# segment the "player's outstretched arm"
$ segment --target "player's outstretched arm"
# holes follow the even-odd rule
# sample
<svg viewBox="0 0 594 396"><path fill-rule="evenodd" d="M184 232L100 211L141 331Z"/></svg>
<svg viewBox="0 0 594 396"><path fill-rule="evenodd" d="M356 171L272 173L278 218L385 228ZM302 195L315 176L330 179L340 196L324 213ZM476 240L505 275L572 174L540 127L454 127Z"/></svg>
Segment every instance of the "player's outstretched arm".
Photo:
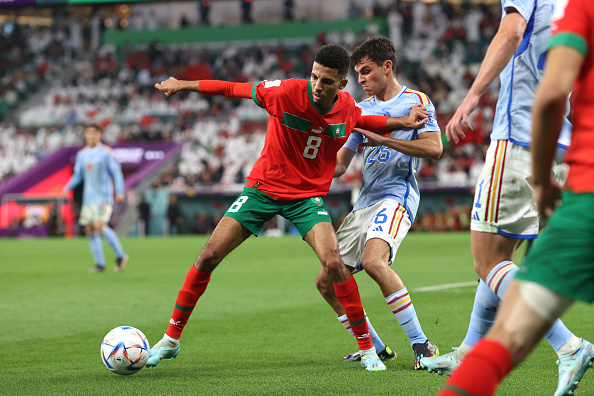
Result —
<svg viewBox="0 0 594 396"><path fill-rule="evenodd" d="M419 104L412 107L408 116L404 117L393 117L370 115L365 115L360 117L355 126L357 128L361 128L370 131L380 133L391 131L395 129L416 129L420 128L428 122L428 110L423 106Z"/></svg>
<svg viewBox="0 0 594 396"><path fill-rule="evenodd" d="M251 98L251 91L255 83L235 83L226 81L212 80L204 80L194 81L178 80L173 77L170 77L166 80L155 84L155 88L163 92L168 96L172 96L178 92L183 91L189 91L198 92L210 95L218 95L233 98Z"/></svg>
<svg viewBox="0 0 594 396"><path fill-rule="evenodd" d="M487 88L499 75L510 60L521 44L527 23L523 16L514 9L510 7L502 20L499 28L491 43L488 48L486 55L475 80L465 98L452 117L446 126L445 131L448 141L453 140L458 143L460 139L465 137L465 131L473 131L468 119L478 104L481 96Z"/></svg>
<svg viewBox="0 0 594 396"><path fill-rule="evenodd" d="M371 146L385 146L402 153L413 157L431 159L437 160L442 156L443 148L440 131L430 131L419 134L419 138L415 140L410 140L394 139L387 136L383 136L360 128L355 128L354 131L362 134L367 138L367 142L358 144L362 147Z"/></svg>

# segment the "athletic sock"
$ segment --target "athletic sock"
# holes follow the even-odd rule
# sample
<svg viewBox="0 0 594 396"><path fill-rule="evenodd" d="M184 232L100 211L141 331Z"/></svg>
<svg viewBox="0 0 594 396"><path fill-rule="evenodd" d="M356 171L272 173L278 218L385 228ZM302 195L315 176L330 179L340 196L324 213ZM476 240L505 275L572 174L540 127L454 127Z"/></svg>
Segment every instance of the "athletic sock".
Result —
<svg viewBox="0 0 594 396"><path fill-rule="evenodd" d="M469 325L465 339L463 340L463 344L472 347L483 337L492 326L495 319L497 308L500 302L500 298L490 289L484 281L480 280L479 284L476 290L473 308L470 319Z"/></svg>
<svg viewBox="0 0 594 396"><path fill-rule="evenodd" d="M116 232L108 226L106 225L100 230L103 236L113 251L117 258L122 258L125 254Z"/></svg>
<svg viewBox="0 0 594 396"><path fill-rule="evenodd" d="M357 283L352 275L347 281L341 284L334 284L335 293L340 302L343 307L356 338L359 346L359 350L365 350L373 347L373 343L370 336L364 311L362 306Z"/></svg>
<svg viewBox="0 0 594 396"><path fill-rule="evenodd" d="M563 355L572 354L576 352L580 347L582 343L582 339L572 334L571 335L570 339L559 348L555 350L559 357Z"/></svg>
<svg viewBox="0 0 594 396"><path fill-rule="evenodd" d="M563 351L568 351L571 353L575 352L580 346L580 339L573 334L564 324L560 319L557 319L549 330L544 337L546 340L557 353L559 357L566 352ZM569 351L576 342L577 339L577 345L574 350Z"/></svg>
<svg viewBox="0 0 594 396"><path fill-rule="evenodd" d="M494 340L488 339L482 339L465 358L444 386L443 390L437 396L490 396L494 394L499 384L506 375L512 370L513 366L510 354L504 346Z"/></svg>
<svg viewBox="0 0 594 396"><path fill-rule="evenodd" d="M384 350L386 347L373 327L367 315L366 316L366 320L372 341L375 348L378 353ZM354 336L354 333L347 318L346 314L336 317L339 321L347 331Z"/></svg>
<svg viewBox="0 0 594 396"><path fill-rule="evenodd" d="M496 266L489 274L487 277L487 283L492 291L502 298L508 286L513 279L515 274L519 269L512 261L504 261ZM556 352L565 344L575 337L571 331L566 327L560 319L557 319L544 337Z"/></svg>
<svg viewBox="0 0 594 396"><path fill-rule="evenodd" d="M427 341L427 338L422 329L410 297L406 288L406 287L385 298L386 302L407 336L409 337L411 346L418 343L423 343Z"/></svg>
<svg viewBox="0 0 594 396"><path fill-rule="evenodd" d="M201 272L192 266L186 277L182 288L179 292L170 322L166 335L174 338L179 339L184 328L198 300L205 290L210 280L211 273Z"/></svg>
<svg viewBox="0 0 594 396"><path fill-rule="evenodd" d="M103 246L100 234L98 232L94 232L89 235L89 244L92 256L97 266L105 267L105 260L104 255Z"/></svg>
<svg viewBox="0 0 594 396"><path fill-rule="evenodd" d="M518 270L518 267L511 261L507 260L498 264L491 270L486 279L486 282L490 289L501 299L502 299L507 288L513 279L515 274Z"/></svg>

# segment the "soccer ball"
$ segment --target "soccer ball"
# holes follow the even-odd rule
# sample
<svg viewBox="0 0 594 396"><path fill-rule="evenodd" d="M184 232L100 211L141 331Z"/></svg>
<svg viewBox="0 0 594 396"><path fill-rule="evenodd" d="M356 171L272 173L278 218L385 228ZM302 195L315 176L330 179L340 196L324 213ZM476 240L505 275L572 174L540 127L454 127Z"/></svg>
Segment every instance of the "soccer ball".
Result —
<svg viewBox="0 0 594 396"><path fill-rule="evenodd" d="M101 357L103 362L108 369L114 373L122 375L131 375L141 370L145 365L149 357L149 351L150 347L147 339L141 331L131 326L119 326L110 331L104 338L101 345Z"/></svg>

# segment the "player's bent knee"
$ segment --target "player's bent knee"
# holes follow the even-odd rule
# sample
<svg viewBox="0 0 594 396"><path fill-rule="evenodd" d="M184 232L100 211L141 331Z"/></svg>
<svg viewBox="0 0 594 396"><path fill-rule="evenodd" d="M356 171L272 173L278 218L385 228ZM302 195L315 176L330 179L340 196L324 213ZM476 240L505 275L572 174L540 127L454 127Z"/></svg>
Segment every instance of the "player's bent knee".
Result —
<svg viewBox="0 0 594 396"><path fill-rule="evenodd" d="M194 264L197 269L204 272L212 272L224 258L224 254L216 249L212 248L207 245L200 253Z"/></svg>
<svg viewBox="0 0 594 396"><path fill-rule="evenodd" d="M495 266L496 264L495 265L491 265L485 262L484 262L476 260L474 262L474 268L477 275L484 281L485 281L490 272Z"/></svg>

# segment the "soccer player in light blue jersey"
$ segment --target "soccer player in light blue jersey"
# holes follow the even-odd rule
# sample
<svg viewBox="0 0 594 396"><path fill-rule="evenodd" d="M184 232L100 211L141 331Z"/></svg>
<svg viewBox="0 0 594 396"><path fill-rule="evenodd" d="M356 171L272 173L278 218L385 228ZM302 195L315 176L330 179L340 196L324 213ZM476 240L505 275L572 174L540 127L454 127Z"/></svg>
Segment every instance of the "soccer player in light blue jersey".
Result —
<svg viewBox="0 0 594 396"><path fill-rule="evenodd" d="M439 159L443 151L440 130L435 117L435 109L427 95L401 85L395 77L396 55L394 44L386 37L372 37L355 49L350 60L359 77L358 81L370 97L359 104L364 114L400 117L419 110L420 119L427 113L427 122L418 129L400 129L392 131L388 137L356 129L359 133L353 133L338 153L335 177L342 175L346 170L360 145L365 146L362 184L356 204L337 232L341 257L351 272L355 273L364 269L379 286L387 304L409 339L415 356L414 369L420 369L419 359L424 356L435 356L439 351L425 336L408 292L401 278L389 267L395 259L396 252L411 226L417 212L420 196L415 174L419 165L419 158ZM349 330L350 326L343 309L339 303L326 272L322 269L315 280L318 290L338 315L338 320ZM397 355L382 342L367 318L370 333L376 349L383 360L391 360ZM344 360L360 360L359 353L346 356Z"/></svg>
<svg viewBox="0 0 594 396"><path fill-rule="evenodd" d="M476 107L482 94L498 75L501 83L490 144L483 169L477 182L471 220L471 248L474 259L474 267L481 280L477 289L467 334L460 347L453 352L438 357L421 359L421 364L430 370L449 375L459 364L461 360L493 324L497 307L518 268L513 261L514 254L523 241L537 238L539 231L539 221L537 209L532 197L534 190L531 184L532 160L530 151L531 133L531 111L537 86L541 79L548 41L550 37L550 23L555 0L502 0L502 20L474 82L462 103L446 126L446 137L456 142L465 135L465 130L473 130L467 119ZM557 394L564 394L564 384L572 381L572 377L581 369L575 365L584 360L570 358L582 346L582 341L557 320L545 337L559 356L559 382ZM558 146L562 148L568 147L571 133L571 124L564 118Z"/></svg>
<svg viewBox="0 0 594 396"><path fill-rule="evenodd" d="M86 234L89 239L90 250L96 265L89 270L89 272L103 272L106 268L103 246L101 237L105 238L117 258L114 269L117 273L125 268L128 260L117 235L108 225L113 206L113 188L114 182L116 191L115 200L118 204L125 200L123 177L121 168L115 157L111 148L101 143L102 131L100 126L93 124L85 127L84 134L86 146L77 153L73 175L64 188L65 194L84 180L82 207L79 219L79 224L85 227Z"/></svg>

